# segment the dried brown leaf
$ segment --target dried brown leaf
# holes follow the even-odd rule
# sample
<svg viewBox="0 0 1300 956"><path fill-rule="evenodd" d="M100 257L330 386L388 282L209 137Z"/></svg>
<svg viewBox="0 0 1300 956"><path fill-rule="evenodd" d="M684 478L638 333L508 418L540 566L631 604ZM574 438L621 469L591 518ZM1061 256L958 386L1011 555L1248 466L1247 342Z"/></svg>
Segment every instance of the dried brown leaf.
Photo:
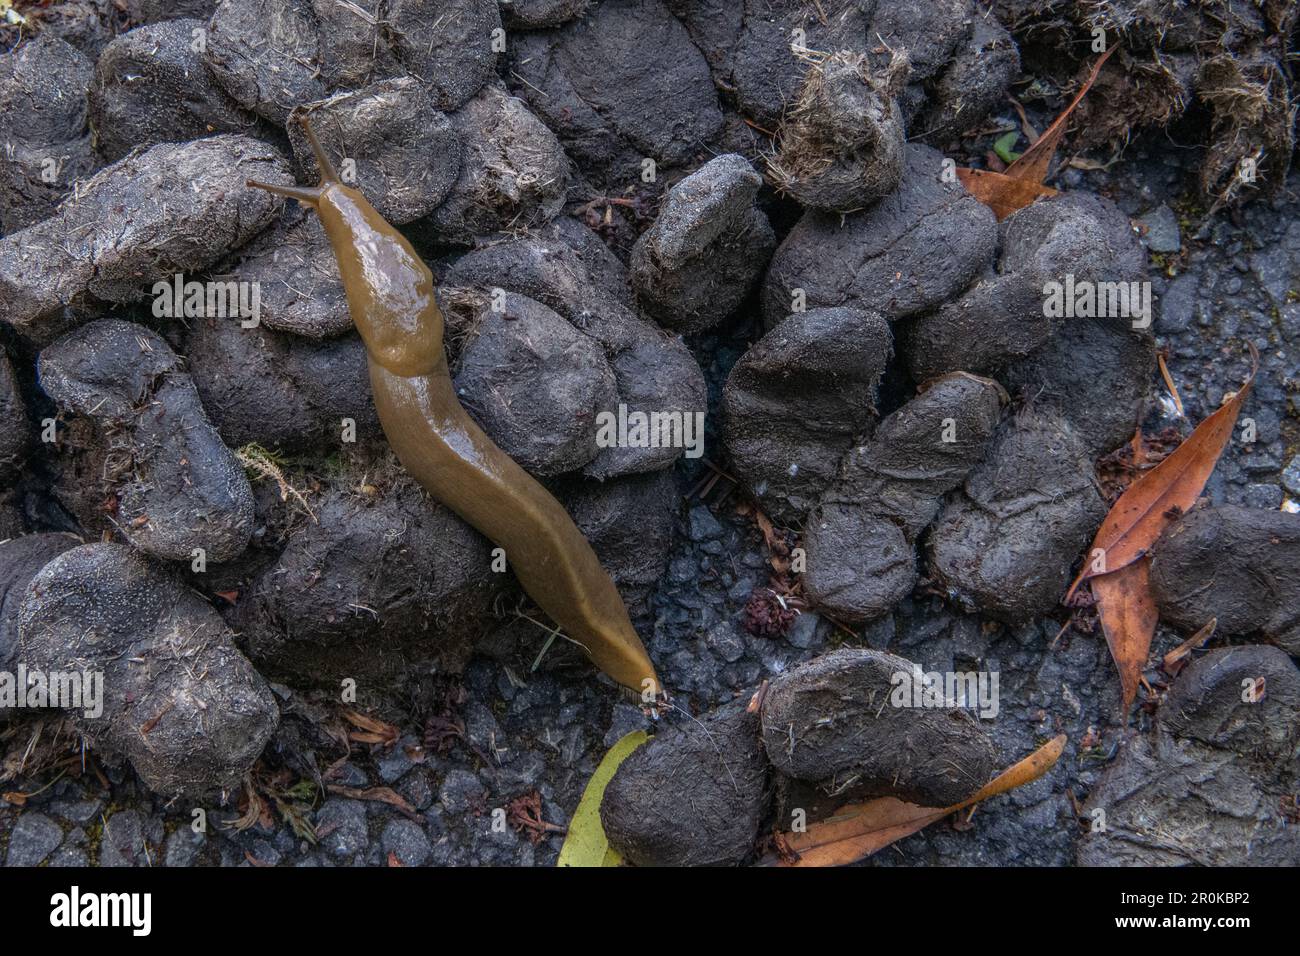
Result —
<svg viewBox="0 0 1300 956"><path fill-rule="evenodd" d="M1048 128L1006 171L1009 177L1039 184L1044 183L1050 171L1050 167L1071 116L1094 83L1102 67L1117 47L1111 47L1095 63L1088 77L1066 109L1058 116Z"/></svg>
<svg viewBox="0 0 1300 956"><path fill-rule="evenodd" d="M1039 199L1056 195L1057 191L1044 185L1070 117L1095 81L1100 70L1115 48L1111 47L1094 65L1088 77L1068 106L1033 144L1003 172L965 168L957 169L958 178L972 195L992 210L999 221Z"/></svg>
<svg viewBox="0 0 1300 956"><path fill-rule="evenodd" d="M409 818L418 821L420 817L413 807L399 794L387 787L358 788L335 784L329 784L326 789L331 793L359 800L381 802L392 806Z"/></svg>
<svg viewBox="0 0 1300 956"><path fill-rule="evenodd" d="M1120 676L1125 711L1136 697L1138 684L1149 654L1151 642L1158 622L1158 613L1151 595L1149 575L1150 558L1143 558L1114 572L1091 578L1091 585L1098 613L1110 652Z"/></svg>
<svg viewBox="0 0 1300 956"><path fill-rule="evenodd" d="M1083 580L1117 571L1145 556L1160 534L1177 515L1191 509L1227 445L1243 404L1251 389L1258 367L1258 351L1249 343L1253 362L1250 377L1234 396L1200 424L1184 442L1155 467L1144 474L1129 487L1110 510L1095 538L1081 572L1066 596L1067 602Z"/></svg>
<svg viewBox="0 0 1300 956"><path fill-rule="evenodd" d="M1000 222L1012 213L1031 204L1038 199L1058 195L1056 190L1038 183L989 170L958 168L956 172L959 180L973 196L992 210Z"/></svg>
<svg viewBox="0 0 1300 956"><path fill-rule="evenodd" d="M950 814L1030 782L1042 776L1056 763L1064 749L1067 737L1060 735L999 775L965 801L946 808L923 807L890 797L879 798L844 807L832 817L811 825L803 833L785 832L777 835L776 844L780 850L762 861L765 866L819 867L845 865L856 862Z"/></svg>
<svg viewBox="0 0 1300 956"><path fill-rule="evenodd" d="M397 742L400 737L400 731L396 726L375 718L348 709L343 715L347 721L360 729L349 733L349 739L361 743L389 746Z"/></svg>

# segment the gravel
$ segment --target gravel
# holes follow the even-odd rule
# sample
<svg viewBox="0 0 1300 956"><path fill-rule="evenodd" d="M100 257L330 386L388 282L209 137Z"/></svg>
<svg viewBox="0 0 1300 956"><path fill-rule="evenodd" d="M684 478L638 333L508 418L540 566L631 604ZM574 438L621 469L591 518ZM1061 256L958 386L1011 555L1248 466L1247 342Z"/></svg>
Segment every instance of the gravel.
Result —
<svg viewBox="0 0 1300 956"><path fill-rule="evenodd" d="M63 831L53 819L39 812L30 812L22 815L14 826L9 836L9 844L6 856L6 866L36 866L46 859L63 841Z"/></svg>
<svg viewBox="0 0 1300 956"><path fill-rule="evenodd" d="M1152 253L1168 254L1180 252L1181 246L1181 234L1177 216L1169 206L1163 204L1137 221L1145 228L1147 247Z"/></svg>
<svg viewBox="0 0 1300 956"><path fill-rule="evenodd" d="M326 852L345 860L354 857L366 848L369 842L369 834L366 816L366 805L361 801L339 797L329 797L317 813L315 821L318 833L322 835L321 844Z"/></svg>

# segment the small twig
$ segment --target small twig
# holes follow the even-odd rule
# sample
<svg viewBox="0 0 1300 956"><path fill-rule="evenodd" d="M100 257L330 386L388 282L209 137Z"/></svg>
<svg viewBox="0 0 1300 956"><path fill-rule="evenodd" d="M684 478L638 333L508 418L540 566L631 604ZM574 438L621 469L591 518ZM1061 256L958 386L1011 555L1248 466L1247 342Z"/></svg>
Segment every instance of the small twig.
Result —
<svg viewBox="0 0 1300 956"><path fill-rule="evenodd" d="M1183 661L1191 652L1204 645L1213 635L1217 627L1217 617L1211 620L1194 634L1164 656L1162 663L1164 670L1169 673L1174 674L1182 667Z"/></svg>
<svg viewBox="0 0 1300 956"><path fill-rule="evenodd" d="M1179 417L1186 418L1184 408L1178 391L1167 366L1164 351L1157 352L1158 365L1166 386L1175 404Z"/></svg>

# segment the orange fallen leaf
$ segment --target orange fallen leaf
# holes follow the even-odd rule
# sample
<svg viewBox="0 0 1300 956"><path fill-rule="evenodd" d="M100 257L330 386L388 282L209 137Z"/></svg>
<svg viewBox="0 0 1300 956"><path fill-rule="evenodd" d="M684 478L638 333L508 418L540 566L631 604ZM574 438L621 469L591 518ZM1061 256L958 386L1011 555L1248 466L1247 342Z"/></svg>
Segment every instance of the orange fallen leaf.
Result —
<svg viewBox="0 0 1300 956"><path fill-rule="evenodd" d="M1070 118L1096 80L1102 67L1117 48L1112 46L1095 63L1088 77L1066 109L1059 115L1042 135L1007 169L1007 176L1041 184L1046 180L1051 164Z"/></svg>
<svg viewBox="0 0 1300 956"><path fill-rule="evenodd" d="M396 743L400 738L400 731L396 726L355 711L348 710L343 712L345 719L360 730L349 732L349 739L355 742L370 744L378 744L388 747Z"/></svg>
<svg viewBox="0 0 1300 956"><path fill-rule="evenodd" d="M1090 74L1071 102L1049 127L1004 173L966 168L956 169L958 178L972 195L992 210L999 221L1041 198L1057 195L1057 191L1043 185L1070 117L1095 81L1100 70L1115 48L1111 47L1094 65Z"/></svg>
<svg viewBox="0 0 1300 956"><path fill-rule="evenodd" d="M401 862L395 851L389 851L387 858L387 866L391 868L404 868L405 864Z"/></svg>
<svg viewBox="0 0 1300 956"><path fill-rule="evenodd" d="M1174 518L1194 505L1229 440L1243 404L1253 385L1259 362L1257 349L1249 342L1253 365L1250 376L1239 391L1199 425L1170 455L1135 481L1119 498L1103 522L1085 559L1084 567L1066 595L1067 602L1084 580L1115 572L1145 556L1157 538Z"/></svg>
<svg viewBox="0 0 1300 956"><path fill-rule="evenodd" d="M1120 676L1125 713L1135 698L1140 677L1147 660L1158 620L1158 614L1150 589L1150 558L1144 558L1127 565L1118 571L1091 578L1091 585L1099 617L1111 655Z"/></svg>
<svg viewBox="0 0 1300 956"><path fill-rule="evenodd" d="M764 859L760 865L773 866L818 867L845 865L856 862L948 815L1038 779L1057 763L1066 743L1066 735L1060 735L1000 774L965 801L945 808L922 807L887 796L844 807L832 817L811 825L802 833L789 832L781 834L781 842L787 856L772 855Z"/></svg>
<svg viewBox="0 0 1300 956"><path fill-rule="evenodd" d="M910 804L890 796L846 808L848 816L836 816L812 825L803 836L813 836L813 842L805 844L790 841L791 834L783 834L785 849L792 856L772 860L768 865L791 867L823 867L847 865L858 861L918 831L946 815L946 811Z"/></svg>
<svg viewBox="0 0 1300 956"><path fill-rule="evenodd" d="M958 178L970 193L994 212L999 222L1012 213L1031 204L1038 199L1057 195L1057 190L1031 181L1012 177L1006 174L992 171L967 168L957 168L956 173Z"/></svg>

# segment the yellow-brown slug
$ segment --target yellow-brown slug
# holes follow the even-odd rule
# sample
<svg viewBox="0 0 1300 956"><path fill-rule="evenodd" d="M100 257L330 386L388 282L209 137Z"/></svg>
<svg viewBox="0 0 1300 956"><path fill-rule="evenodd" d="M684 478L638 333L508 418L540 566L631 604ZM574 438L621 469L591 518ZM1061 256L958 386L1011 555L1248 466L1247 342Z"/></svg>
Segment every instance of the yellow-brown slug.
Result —
<svg viewBox="0 0 1300 956"><path fill-rule="evenodd" d="M403 236L380 216L360 192L342 183L306 120L302 123L322 174L317 187L289 187L250 181L248 185L300 201L316 210L336 256L352 319L364 341L376 408L385 433L402 464L426 490L503 549L525 591L601 669L619 683L644 695L662 693L657 675L616 588L588 542L556 499L486 436L459 404L452 383L443 346L444 321L434 295L433 276Z"/></svg>

